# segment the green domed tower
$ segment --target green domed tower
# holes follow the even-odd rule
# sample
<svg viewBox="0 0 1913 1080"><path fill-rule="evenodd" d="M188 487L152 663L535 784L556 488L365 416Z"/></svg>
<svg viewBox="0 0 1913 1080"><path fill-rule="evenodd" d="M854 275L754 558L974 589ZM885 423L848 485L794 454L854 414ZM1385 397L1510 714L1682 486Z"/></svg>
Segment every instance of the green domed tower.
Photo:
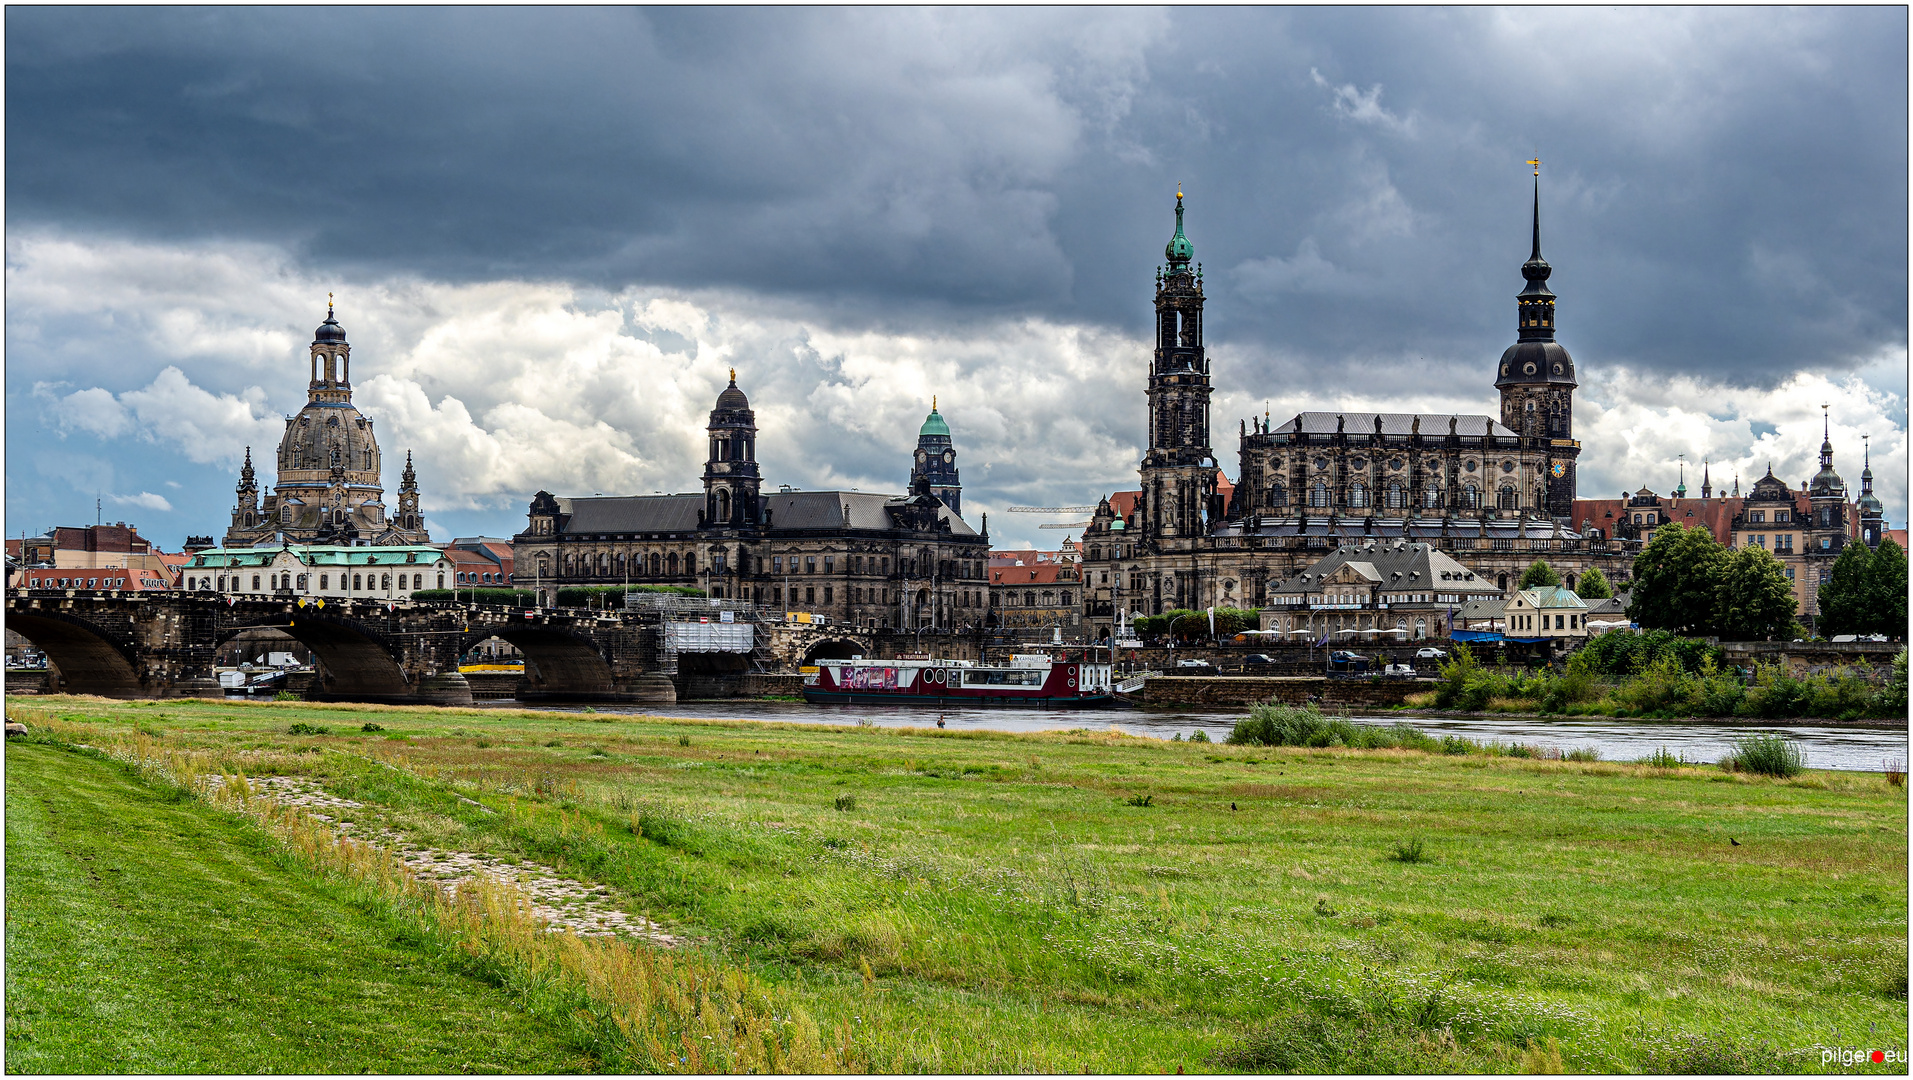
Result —
<svg viewBox="0 0 1913 1080"><path fill-rule="evenodd" d="M921 427L910 476L912 491L919 476L928 479L932 493L956 515L961 516L961 487L954 449L949 427L937 409L934 395L933 406Z"/></svg>

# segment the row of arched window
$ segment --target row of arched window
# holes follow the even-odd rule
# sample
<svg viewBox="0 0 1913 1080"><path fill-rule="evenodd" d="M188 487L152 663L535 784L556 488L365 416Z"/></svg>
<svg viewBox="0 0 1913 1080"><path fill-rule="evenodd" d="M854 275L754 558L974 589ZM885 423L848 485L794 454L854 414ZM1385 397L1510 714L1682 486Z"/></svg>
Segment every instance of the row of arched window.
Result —
<svg viewBox="0 0 1913 1080"><path fill-rule="evenodd" d="M1364 482L1350 483L1345 500L1334 501L1334 492L1326 482L1318 481L1308 489L1307 507L1312 508L1329 508L1337 506L1360 509L1371 507L1375 494ZM1380 507L1393 510L1410 510L1413 496L1409 488L1397 482L1391 482L1380 494ZM1457 508L1477 511L1482 505L1482 490L1472 483L1465 483L1459 491ZM1496 491L1495 504L1499 509L1514 510L1521 507L1517 488L1512 484L1504 484ZM1289 494L1285 485L1278 481L1269 487L1268 505L1272 508L1285 508L1290 505ZM1429 485L1423 489L1420 506L1424 509L1438 509L1443 505L1442 490L1438 485ZM1537 484L1531 506L1537 507L1545 503L1545 489Z"/></svg>
<svg viewBox="0 0 1913 1080"><path fill-rule="evenodd" d="M630 554L601 552L594 554L566 553L563 558L564 577L626 577L691 576L696 574L697 558L694 553L658 552Z"/></svg>
<svg viewBox="0 0 1913 1080"><path fill-rule="evenodd" d="M1021 607L1058 607L1058 595L1055 591L1045 590L1040 593L1041 603L1038 603L1039 593L1035 591L1026 591L1021 594ZM1006 590L992 594L992 600L1000 600L1001 606L1010 607L1019 606L1019 593ZM1072 605L1073 595L1071 591L1065 590L1060 593L1060 605L1066 608Z"/></svg>
<svg viewBox="0 0 1913 1080"><path fill-rule="evenodd" d="M190 591L236 592L290 590L300 592L313 591L311 587L314 575L309 573L274 572L266 575L255 573L248 576L242 574L196 575L185 578L185 588ZM337 591L344 593L368 591L389 593L395 589L394 574L387 572L378 574L360 573L338 575ZM421 573L409 574L399 573L395 588L416 590L425 589L426 574ZM316 574L318 592L333 592L332 573ZM436 573L436 587L444 589L444 573Z"/></svg>

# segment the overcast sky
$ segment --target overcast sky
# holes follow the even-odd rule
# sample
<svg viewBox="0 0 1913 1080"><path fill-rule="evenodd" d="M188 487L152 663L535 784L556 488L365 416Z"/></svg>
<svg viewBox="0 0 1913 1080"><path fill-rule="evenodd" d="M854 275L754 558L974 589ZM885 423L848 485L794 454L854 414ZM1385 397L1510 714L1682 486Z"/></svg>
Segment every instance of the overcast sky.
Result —
<svg viewBox="0 0 1913 1080"><path fill-rule="evenodd" d="M304 400L305 347L332 291L354 348L356 401L376 422L391 474L412 448L434 537L518 531L530 494L693 490L706 415L731 366L757 409L767 482L899 491L932 393L953 428L971 521L987 510L997 546L1053 546L1063 535L1003 506L1081 504L1137 482L1152 288L1180 182L1207 289L1217 454L1232 477L1239 419L1312 408L1495 413L1494 362L1512 340L1533 193L1525 158L1542 158L1542 237L1559 300L1560 339L1578 360L1582 496L1674 487L1682 457L1723 485L1773 470L1792 485L1810 476L1829 404L1837 466L1857 493L1864 433L1891 520L1907 519L1907 14L1904 8L1495 9L208 9L7 8L7 535L94 520L94 501L172 551L188 533L222 533L243 448L269 461L284 421Z"/></svg>

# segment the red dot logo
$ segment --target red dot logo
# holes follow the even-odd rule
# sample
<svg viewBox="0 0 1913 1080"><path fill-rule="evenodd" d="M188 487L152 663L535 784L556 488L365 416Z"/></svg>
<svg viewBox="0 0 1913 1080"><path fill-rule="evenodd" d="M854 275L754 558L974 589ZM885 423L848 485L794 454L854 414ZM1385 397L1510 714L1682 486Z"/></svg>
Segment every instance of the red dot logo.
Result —
<svg viewBox="0 0 1913 1080"><path fill-rule="evenodd" d="M1870 1054L1872 1062L1877 1063L1883 1063L1885 1059L1885 1053L1880 1050L1875 1050Z"/></svg>

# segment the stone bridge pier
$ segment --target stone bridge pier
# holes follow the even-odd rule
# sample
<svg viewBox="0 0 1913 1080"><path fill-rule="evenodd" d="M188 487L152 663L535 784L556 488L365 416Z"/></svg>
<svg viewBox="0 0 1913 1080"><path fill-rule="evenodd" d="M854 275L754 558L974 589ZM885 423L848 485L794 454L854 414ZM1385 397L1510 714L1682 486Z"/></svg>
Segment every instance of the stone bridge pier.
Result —
<svg viewBox="0 0 1913 1080"><path fill-rule="evenodd" d="M213 664L218 646L245 629L276 628L310 648L319 663L312 699L421 704L471 704L473 695L457 663L468 647L496 635L526 653L526 675L517 695L523 700L669 703L676 699L669 679L657 672L658 628L655 615L563 609L527 611L454 603L401 603L336 598L302 604L292 599L234 599L201 593L125 594L56 590L14 591L7 596L7 626L45 651L58 676L49 680L48 691L130 698L220 696Z"/></svg>

